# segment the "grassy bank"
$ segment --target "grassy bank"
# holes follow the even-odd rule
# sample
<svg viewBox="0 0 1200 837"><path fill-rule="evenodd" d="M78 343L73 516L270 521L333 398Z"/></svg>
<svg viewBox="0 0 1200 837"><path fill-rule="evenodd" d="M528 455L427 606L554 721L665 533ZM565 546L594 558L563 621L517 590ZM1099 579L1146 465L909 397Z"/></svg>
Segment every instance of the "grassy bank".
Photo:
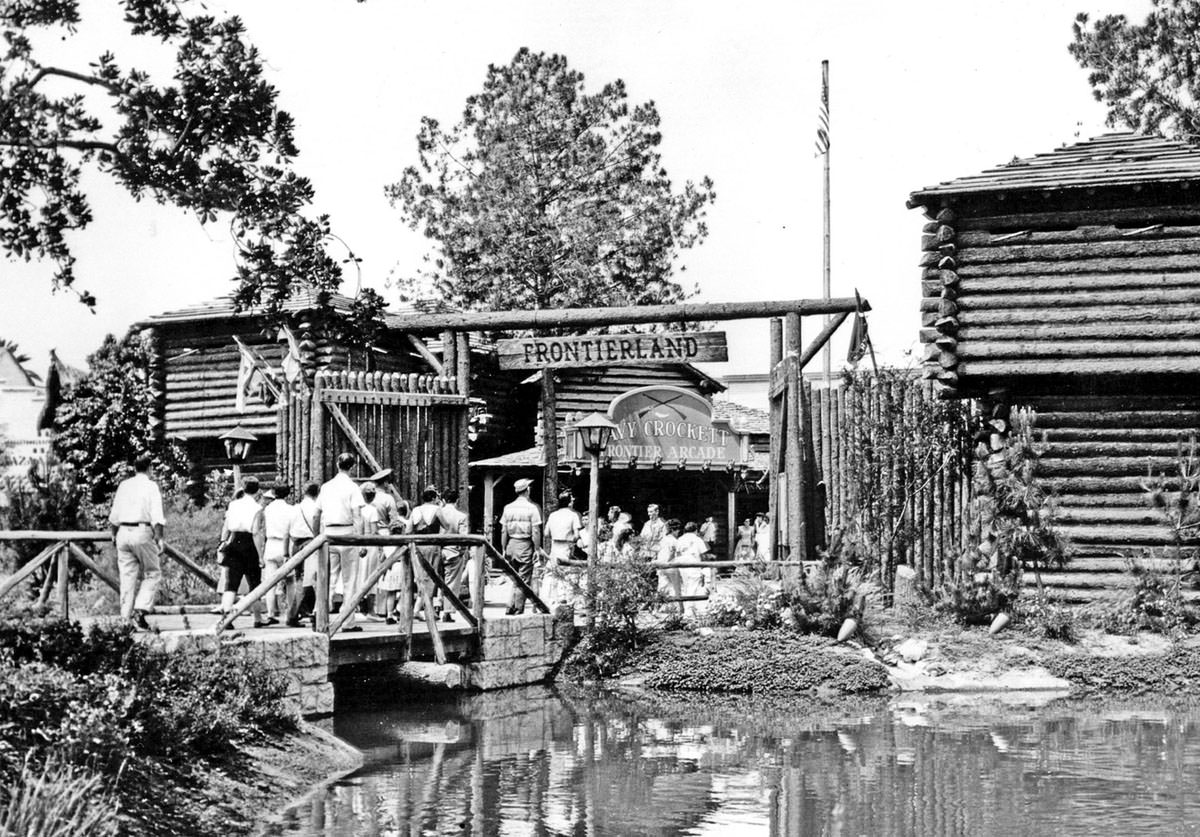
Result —
<svg viewBox="0 0 1200 837"><path fill-rule="evenodd" d="M260 814L285 804L297 792L327 774L329 758L353 766L332 741L306 735L284 700L286 683L260 666L226 658L219 652L166 652L136 641L127 625L82 627L27 610L0 615L0 835L157 835L246 833Z"/></svg>
<svg viewBox="0 0 1200 837"><path fill-rule="evenodd" d="M798 635L782 631L713 630L704 634L688 631L662 632L628 659L620 673L620 680L634 680L644 687L667 690L759 694L785 694L856 695L882 693L890 686L884 665L863 659L859 654L825 637Z"/></svg>

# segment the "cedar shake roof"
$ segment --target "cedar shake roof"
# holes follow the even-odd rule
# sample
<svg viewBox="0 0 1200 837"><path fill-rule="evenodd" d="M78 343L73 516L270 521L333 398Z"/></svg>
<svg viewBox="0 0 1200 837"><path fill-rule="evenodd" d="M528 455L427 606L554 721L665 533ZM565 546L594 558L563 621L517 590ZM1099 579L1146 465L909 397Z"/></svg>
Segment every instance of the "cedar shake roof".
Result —
<svg viewBox="0 0 1200 837"><path fill-rule="evenodd" d="M1104 135L988 169L978 174L959 178L913 192L908 201L909 208L939 204L942 198L971 194L1028 191L1050 191L1193 181L1200 181L1200 149L1183 142L1128 132L1118 132Z"/></svg>
<svg viewBox="0 0 1200 837"><path fill-rule="evenodd" d="M728 421L732 429L741 434L770 434L770 419L767 411L750 407L725 399L713 399L713 419Z"/></svg>
<svg viewBox="0 0 1200 837"><path fill-rule="evenodd" d="M235 305L233 294L227 294L204 302L154 315L139 324L143 326L240 318L261 315L264 309L258 307L238 311ZM289 299L280 306L281 313L300 313L317 309L317 293L309 288L298 288ZM394 318L399 317L409 318L413 315L440 310L444 307L433 302L418 301L398 311L385 311L383 315L385 326L394 327ZM353 298L340 294L329 294L329 308L336 313L349 314L353 309Z"/></svg>

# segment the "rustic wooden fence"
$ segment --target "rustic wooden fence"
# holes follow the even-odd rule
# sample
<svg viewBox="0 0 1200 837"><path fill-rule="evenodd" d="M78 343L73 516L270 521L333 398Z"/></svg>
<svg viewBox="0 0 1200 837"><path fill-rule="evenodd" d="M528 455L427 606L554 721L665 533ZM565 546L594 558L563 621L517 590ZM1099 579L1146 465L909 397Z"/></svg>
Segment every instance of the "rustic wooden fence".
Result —
<svg viewBox="0 0 1200 837"><path fill-rule="evenodd" d="M808 398L814 453L824 500L827 529L831 543L840 530L844 540L862 544L870 554L861 557L877 560L885 590L893 587L897 564L907 564L916 571L919 582L936 587L951 570L967 543L971 453L971 440L968 428L970 402L938 399L931 382L920 380L907 370L882 370L878 375L859 373L830 389L809 389Z"/></svg>
<svg viewBox="0 0 1200 837"><path fill-rule="evenodd" d="M335 458L343 451L357 452L367 469L394 468L394 484L402 496L415 499L426 485L466 487L468 395L455 376L325 371L317 373L313 388L284 398L278 406L277 472L298 487L311 480L320 481L336 473Z"/></svg>

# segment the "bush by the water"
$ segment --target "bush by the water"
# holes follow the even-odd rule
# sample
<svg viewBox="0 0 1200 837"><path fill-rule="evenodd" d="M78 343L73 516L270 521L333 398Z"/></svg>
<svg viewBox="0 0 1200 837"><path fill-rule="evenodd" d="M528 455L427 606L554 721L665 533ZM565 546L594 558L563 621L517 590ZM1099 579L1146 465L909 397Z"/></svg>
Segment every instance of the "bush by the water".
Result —
<svg viewBox="0 0 1200 837"><path fill-rule="evenodd" d="M630 654L645 644L651 632L638 618L662 602L657 589L658 576L654 569L641 562L620 560L598 564L595 569L594 620L582 634L565 662L565 669L577 678L600 678L609 676L618 670Z"/></svg>
<svg viewBox="0 0 1200 837"><path fill-rule="evenodd" d="M86 630L78 624L48 618L33 609L0 615L0 823L19 807L38 804L12 792L29 769L40 773L47 765L81 771L80 776L95 777L99 787L119 801L119 809L135 817L147 808L171 804L153 792L196 771L214 759L231 757L239 744L295 727L295 716L284 703L287 683L260 665L211 652L167 652L136 641L128 625L95 625Z"/></svg>
<svg viewBox="0 0 1200 837"><path fill-rule="evenodd" d="M742 627L753 630L776 629L781 628L799 633L835 637L846 618L863 621L866 599L875 589L873 584L864 579L861 568L842 563L827 562L806 577L787 578L780 583L768 582L753 576L735 577L726 581L711 595L702 622L713 627Z"/></svg>
<svg viewBox="0 0 1200 837"><path fill-rule="evenodd" d="M1145 630L1163 634L1177 636L1193 632L1200 623L1200 609L1184 596L1180 574L1166 574L1157 572L1130 557L1127 561L1127 570L1134 578L1131 590L1126 594L1110 602L1102 602L1090 607L1085 615L1087 620L1109 633L1130 634Z"/></svg>
<svg viewBox="0 0 1200 837"><path fill-rule="evenodd" d="M1068 680L1081 692L1102 694L1117 692L1130 693L1193 694L1200 686L1200 649L1180 647L1164 655L1138 657L1134 660L1119 657L1065 656L1050 660L1046 666L1053 675Z"/></svg>
<svg viewBox="0 0 1200 837"><path fill-rule="evenodd" d="M118 833L117 823L112 816L113 799L105 792L100 776L72 766L48 764L38 769L27 764L17 776L0 793L6 804L0 815L0 835L8 837L110 837Z"/></svg>
<svg viewBox="0 0 1200 837"><path fill-rule="evenodd" d="M844 694L872 693L887 688L889 681L885 667L838 648L832 640L819 637L803 637L781 632L722 632L708 636L684 635L664 637L634 659L632 665L646 673L645 686L667 689L743 693L791 693L821 690Z"/></svg>

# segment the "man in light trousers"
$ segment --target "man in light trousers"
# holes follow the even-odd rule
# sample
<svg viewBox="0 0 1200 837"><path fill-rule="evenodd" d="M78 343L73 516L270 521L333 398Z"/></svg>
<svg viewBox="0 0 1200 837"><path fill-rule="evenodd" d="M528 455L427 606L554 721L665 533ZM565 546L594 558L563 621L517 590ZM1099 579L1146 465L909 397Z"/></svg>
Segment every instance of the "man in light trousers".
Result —
<svg viewBox="0 0 1200 837"><path fill-rule="evenodd" d="M114 496L109 517L111 533L116 546L120 585L121 616L142 629L150 629L145 616L152 611L161 577L160 563L165 525L161 492L150 476L152 460L148 455L140 455L134 462L134 475L120 483Z"/></svg>

